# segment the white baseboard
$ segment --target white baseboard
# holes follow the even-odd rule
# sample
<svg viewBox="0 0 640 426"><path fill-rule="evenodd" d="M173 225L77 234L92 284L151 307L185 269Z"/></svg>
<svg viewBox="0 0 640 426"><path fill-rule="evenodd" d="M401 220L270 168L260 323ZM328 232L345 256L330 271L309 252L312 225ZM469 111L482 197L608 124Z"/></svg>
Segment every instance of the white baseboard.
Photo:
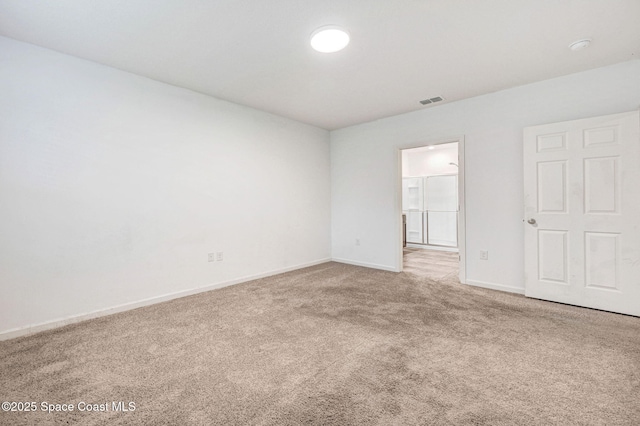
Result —
<svg viewBox="0 0 640 426"><path fill-rule="evenodd" d="M524 288L509 286L501 284L498 284L480 281L467 279L466 284L473 286L491 289L501 291L513 293L520 294L524 295L525 289Z"/></svg>
<svg viewBox="0 0 640 426"><path fill-rule="evenodd" d="M400 272L395 268L390 266L356 261L345 259L335 258L330 259L335 262L364 267L383 270L393 272Z"/></svg>
<svg viewBox="0 0 640 426"><path fill-rule="evenodd" d="M32 334L95 318L101 317L146 306L217 289L270 276L324 263L331 261L330 257L310 262L280 269L243 277L236 279L172 293L145 299L95 311L84 313L42 323L0 332L0 341L7 340Z"/></svg>

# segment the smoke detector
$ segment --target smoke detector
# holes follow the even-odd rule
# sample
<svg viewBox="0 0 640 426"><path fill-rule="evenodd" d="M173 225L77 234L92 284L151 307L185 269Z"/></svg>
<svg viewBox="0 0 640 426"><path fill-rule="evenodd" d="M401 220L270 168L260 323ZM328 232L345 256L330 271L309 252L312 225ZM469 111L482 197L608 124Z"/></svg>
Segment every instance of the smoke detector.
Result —
<svg viewBox="0 0 640 426"><path fill-rule="evenodd" d="M438 97L435 97L419 101L421 105L427 105L433 103L439 102L444 100L444 98L440 96L436 96Z"/></svg>

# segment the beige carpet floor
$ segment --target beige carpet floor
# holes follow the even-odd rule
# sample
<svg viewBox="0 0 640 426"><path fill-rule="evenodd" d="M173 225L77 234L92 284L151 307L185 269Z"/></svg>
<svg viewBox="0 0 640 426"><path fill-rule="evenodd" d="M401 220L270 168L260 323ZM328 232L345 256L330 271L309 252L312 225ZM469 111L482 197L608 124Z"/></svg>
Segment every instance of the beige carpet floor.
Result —
<svg viewBox="0 0 640 426"><path fill-rule="evenodd" d="M251 425L639 425L640 415L640 319L524 298L516 295L465 286L451 280L431 281L406 272L399 274L328 262L321 265L73 325L0 343L0 400L9 401L110 404L114 401L135 402L135 411L32 413L0 412L0 424Z"/></svg>

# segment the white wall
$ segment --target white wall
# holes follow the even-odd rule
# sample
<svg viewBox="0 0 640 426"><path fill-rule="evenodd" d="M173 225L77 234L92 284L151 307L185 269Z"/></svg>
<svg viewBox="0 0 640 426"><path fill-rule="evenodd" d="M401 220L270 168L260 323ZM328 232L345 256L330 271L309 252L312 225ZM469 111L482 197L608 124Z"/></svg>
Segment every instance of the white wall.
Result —
<svg viewBox="0 0 640 426"><path fill-rule="evenodd" d="M435 145L432 150L425 147L402 150L402 177L412 177L427 176L449 174L458 174L458 168L450 163L458 164L458 143L447 143L449 144Z"/></svg>
<svg viewBox="0 0 640 426"><path fill-rule="evenodd" d="M330 198L329 133L320 129L13 40L0 37L0 333L23 328L171 294L319 262L330 258ZM224 251L224 262L207 263L207 252Z"/></svg>
<svg viewBox="0 0 640 426"><path fill-rule="evenodd" d="M522 130L528 126L633 110L640 106L640 59L494 93L483 96L430 108L331 132L332 208L332 257L345 261L395 270L399 269L399 180L398 149L425 144L429 141L465 135L465 155L467 282L517 291L523 290L523 223ZM479 260L479 250L489 250L489 260ZM353 244L356 238L360 239L360 246Z"/></svg>

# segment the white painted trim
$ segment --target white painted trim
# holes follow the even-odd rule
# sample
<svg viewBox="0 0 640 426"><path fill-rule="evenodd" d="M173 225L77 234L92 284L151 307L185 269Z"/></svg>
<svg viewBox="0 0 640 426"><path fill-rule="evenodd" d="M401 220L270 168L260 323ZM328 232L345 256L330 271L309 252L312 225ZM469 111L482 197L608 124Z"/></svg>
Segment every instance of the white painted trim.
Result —
<svg viewBox="0 0 640 426"><path fill-rule="evenodd" d="M329 262L331 258L327 258L280 269L243 277L236 279L218 283L206 285L202 287L186 290L145 299L91 312L85 313L64 318L34 325L0 332L0 341L21 337L79 322L109 315L180 298L225 287L250 281L308 267Z"/></svg>
<svg viewBox="0 0 640 426"><path fill-rule="evenodd" d="M402 272L392 266L382 265L364 262L355 261L346 259L335 258L330 259L335 262L347 264L356 266L360 266L375 269L383 270L393 272Z"/></svg>
<svg viewBox="0 0 640 426"><path fill-rule="evenodd" d="M465 137L461 136L458 140L458 191L459 201L458 224L458 242L459 264L459 280L462 284L466 282L466 206L465 199L466 201L465 158Z"/></svg>
<svg viewBox="0 0 640 426"><path fill-rule="evenodd" d="M480 287L495 290L513 293L520 294L524 295L525 290L524 288L516 287L500 284L486 282L474 280L468 280L465 284L472 286Z"/></svg>
<svg viewBox="0 0 640 426"><path fill-rule="evenodd" d="M403 191L402 186L403 185L402 181L403 177L402 172L402 149L398 149L396 153L397 156L396 161L396 187L394 196L395 212L394 216L396 221L395 224L397 236L395 240L394 248L396 255L394 272L403 272L403 262L404 258L403 253L404 248L403 233L404 229L403 224L402 195Z"/></svg>

